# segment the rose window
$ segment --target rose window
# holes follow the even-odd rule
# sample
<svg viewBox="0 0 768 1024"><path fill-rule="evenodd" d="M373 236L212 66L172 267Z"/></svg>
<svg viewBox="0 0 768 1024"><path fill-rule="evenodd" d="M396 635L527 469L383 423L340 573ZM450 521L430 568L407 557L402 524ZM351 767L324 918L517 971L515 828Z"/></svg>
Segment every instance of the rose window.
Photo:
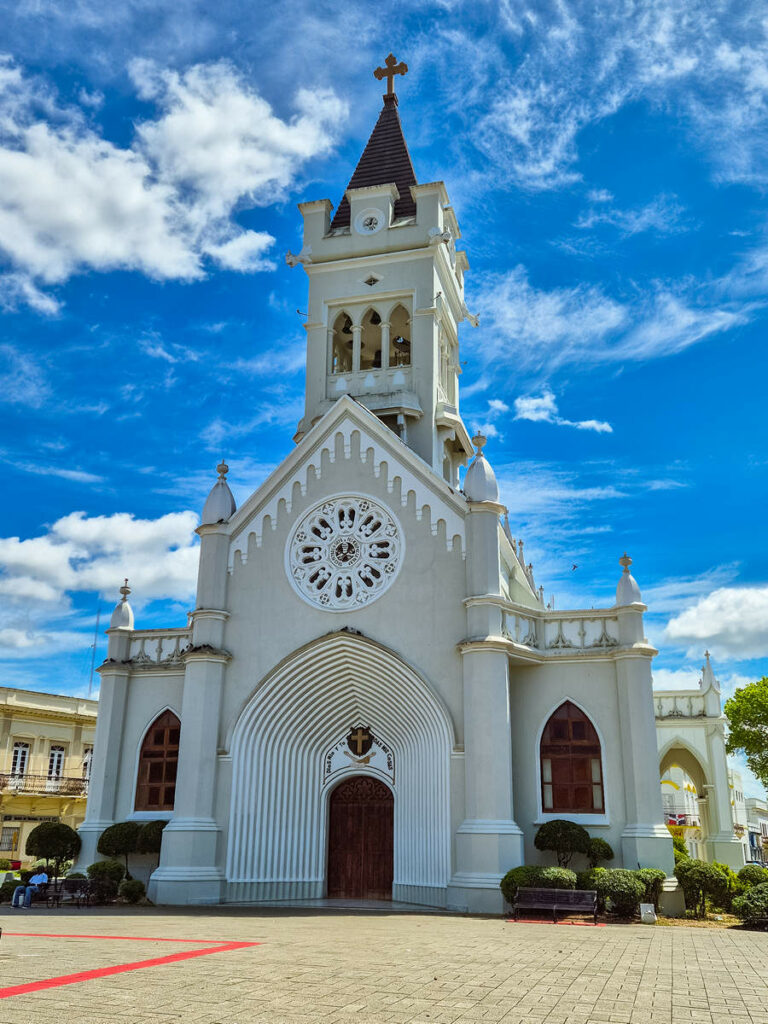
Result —
<svg viewBox="0 0 768 1024"><path fill-rule="evenodd" d="M403 543L400 528L390 512L373 500L360 497L343 497L326 501L309 511L300 521L294 530L287 548L287 569L291 580L303 598L312 604L331 610L352 610L370 603L386 590L394 579L400 566Z"/></svg>

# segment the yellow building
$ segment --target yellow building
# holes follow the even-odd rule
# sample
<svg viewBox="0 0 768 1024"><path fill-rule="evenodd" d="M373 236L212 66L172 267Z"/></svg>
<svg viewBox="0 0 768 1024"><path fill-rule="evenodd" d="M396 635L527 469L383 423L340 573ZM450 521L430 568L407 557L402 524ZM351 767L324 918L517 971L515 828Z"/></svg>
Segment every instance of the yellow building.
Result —
<svg viewBox="0 0 768 1024"><path fill-rule="evenodd" d="M94 700L0 687L0 858L29 862L24 850L28 833L41 821L61 821L76 829L84 819L91 766L98 702Z"/></svg>

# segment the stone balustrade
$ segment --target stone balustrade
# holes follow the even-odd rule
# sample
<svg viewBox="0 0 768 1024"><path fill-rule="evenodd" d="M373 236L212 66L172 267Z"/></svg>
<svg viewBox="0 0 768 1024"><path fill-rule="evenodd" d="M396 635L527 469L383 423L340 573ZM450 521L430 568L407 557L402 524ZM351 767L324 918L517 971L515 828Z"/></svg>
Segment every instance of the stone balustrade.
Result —
<svg viewBox="0 0 768 1024"><path fill-rule="evenodd" d="M191 642L192 632L190 628L179 628L175 629L133 631L131 637L129 654L134 670L183 669L183 651Z"/></svg>
<svg viewBox="0 0 768 1024"><path fill-rule="evenodd" d="M654 695L655 713L657 719L692 718L699 718L706 717L705 700L704 695L696 691L688 693L678 691L672 692L656 691Z"/></svg>

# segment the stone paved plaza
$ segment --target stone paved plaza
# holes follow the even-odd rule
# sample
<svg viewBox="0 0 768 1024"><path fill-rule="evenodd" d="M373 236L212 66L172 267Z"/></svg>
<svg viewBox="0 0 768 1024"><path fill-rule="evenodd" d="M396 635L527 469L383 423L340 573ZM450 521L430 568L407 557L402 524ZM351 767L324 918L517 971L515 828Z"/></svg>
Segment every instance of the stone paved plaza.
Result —
<svg viewBox="0 0 768 1024"><path fill-rule="evenodd" d="M513 925L498 919L412 914L371 914L236 910L93 910L52 912L34 909L26 913L3 912L0 948L0 989L208 948L217 941L261 943L169 963L163 963L0 999L0 1024L178 1024L311 1024L467 1024L479 1021L561 1024L680 1024L684 1022L768 1024L768 934L683 927ZM109 940L106 936L131 936L132 940Z"/></svg>

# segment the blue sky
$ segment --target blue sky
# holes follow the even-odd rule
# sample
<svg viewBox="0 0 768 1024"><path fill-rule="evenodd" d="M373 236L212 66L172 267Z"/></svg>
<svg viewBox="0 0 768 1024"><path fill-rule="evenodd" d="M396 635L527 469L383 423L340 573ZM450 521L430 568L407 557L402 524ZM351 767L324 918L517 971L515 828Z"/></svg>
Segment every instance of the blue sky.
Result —
<svg viewBox="0 0 768 1024"><path fill-rule="evenodd" d="M302 405L304 274L285 267L284 252L301 247L297 201L327 197L337 203L379 111L381 90L371 73L391 49L411 66L398 88L401 115L419 181L446 180L471 262L466 298L481 327L462 327L463 413L471 428L484 427L514 532L524 538L538 580L561 607L611 603L625 548L649 606L648 635L662 651L654 666L657 685L693 685L707 647L726 692L768 672L768 558L763 529L768 475L763 399L768 280L765 192L768 184L768 4L647 0L603 8L579 2L261 3L128 0L121 4L0 2L4 27L0 65L0 456L4 481L0 528L0 635L3 684L85 693L96 610L111 611L122 576L130 576L138 626L182 624L192 600L196 567L194 526L222 453L240 502L288 452Z"/></svg>

